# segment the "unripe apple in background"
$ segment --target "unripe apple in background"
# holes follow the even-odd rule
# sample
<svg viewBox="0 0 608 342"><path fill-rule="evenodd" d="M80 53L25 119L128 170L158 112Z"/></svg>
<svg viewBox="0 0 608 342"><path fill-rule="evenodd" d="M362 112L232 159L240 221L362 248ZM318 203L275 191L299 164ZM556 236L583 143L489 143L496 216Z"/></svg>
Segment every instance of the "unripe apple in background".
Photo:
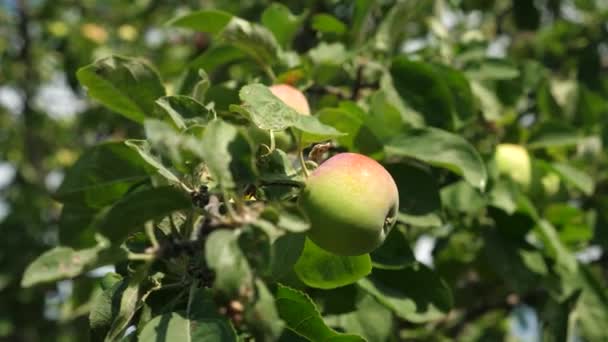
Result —
<svg viewBox="0 0 608 342"><path fill-rule="evenodd" d="M541 181L545 195L550 196L552 196L558 193L560 186L560 178L558 174L554 172L549 172L541 178L540 182Z"/></svg>
<svg viewBox="0 0 608 342"><path fill-rule="evenodd" d="M321 248L338 255L352 256L369 253L381 245L395 223L399 205L399 198L397 186L388 171L376 161L366 156L354 153L342 153L334 156L321 164L309 177L299 199L299 204L310 220L311 228L308 233L308 237Z"/></svg>
<svg viewBox="0 0 608 342"><path fill-rule="evenodd" d="M500 144L496 147L495 158L497 168L500 174L506 175L510 177L525 189L526 189L530 186L532 175L531 159L527 151L523 146L514 144L506 144Z"/></svg>
<svg viewBox="0 0 608 342"><path fill-rule="evenodd" d="M310 115L310 108L307 100L303 93L299 90L290 85L284 84L277 84L269 87L271 91L275 96L281 100L287 105L299 113L306 115Z"/></svg>
<svg viewBox="0 0 608 342"><path fill-rule="evenodd" d="M299 113L305 115L310 115L310 108L307 100L303 93L297 89L287 84L279 84L268 87L273 94L287 105ZM292 145L293 147L293 138L285 131L274 131L276 146L283 150L289 150ZM256 145L262 144L266 144L270 141L269 132L252 126L249 130L250 135Z"/></svg>

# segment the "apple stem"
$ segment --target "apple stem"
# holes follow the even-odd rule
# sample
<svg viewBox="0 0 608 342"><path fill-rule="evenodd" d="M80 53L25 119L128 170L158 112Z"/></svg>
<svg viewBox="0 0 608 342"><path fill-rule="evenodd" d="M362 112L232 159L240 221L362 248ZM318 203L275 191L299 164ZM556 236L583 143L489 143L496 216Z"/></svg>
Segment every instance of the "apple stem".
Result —
<svg viewBox="0 0 608 342"><path fill-rule="evenodd" d="M270 154L274 151L276 147L274 131L273 130L269 130L270 142L270 149L268 153L269 154Z"/></svg>
<svg viewBox="0 0 608 342"><path fill-rule="evenodd" d="M306 163L304 159L303 149L301 145L301 143L298 149L299 160L301 165L302 170L306 178L308 177L310 173L306 166Z"/></svg>
<svg viewBox="0 0 608 342"><path fill-rule="evenodd" d="M154 226L153 221L147 221L145 225L145 230L148 237L152 245L153 250L156 251L159 249L159 244L154 232Z"/></svg>

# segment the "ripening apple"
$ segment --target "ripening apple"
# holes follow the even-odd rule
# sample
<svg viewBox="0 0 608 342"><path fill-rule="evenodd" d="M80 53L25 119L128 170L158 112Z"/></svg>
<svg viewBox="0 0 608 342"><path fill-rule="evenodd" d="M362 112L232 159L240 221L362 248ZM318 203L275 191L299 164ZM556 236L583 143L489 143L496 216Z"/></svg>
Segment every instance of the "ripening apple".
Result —
<svg viewBox="0 0 608 342"><path fill-rule="evenodd" d="M366 156L354 153L342 153L334 156L321 164L308 178L299 199L299 205L309 218L312 225L307 236L320 247L337 255L351 256L369 253L381 245L395 223L399 204L398 190L394 180L386 169L376 161Z"/></svg>
<svg viewBox="0 0 608 342"><path fill-rule="evenodd" d="M297 112L303 115L310 115L310 108L307 99L301 91L287 84L277 84L269 87L270 91L278 98ZM293 144L293 139L286 131L275 131L275 141L277 147L284 150L288 150ZM268 143L270 139L268 131L260 129L256 127L251 127L249 130L250 135L256 144Z"/></svg>
<svg viewBox="0 0 608 342"><path fill-rule="evenodd" d="M531 159L526 149L520 145L504 143L506 144L499 144L496 149L495 156L496 165L499 173L504 174L512 178L517 183L525 189L526 189L530 186L532 175Z"/></svg>
<svg viewBox="0 0 608 342"><path fill-rule="evenodd" d="M298 113L306 115L310 115L310 108L307 100L304 94L299 90L287 84L277 84L269 87L274 96L275 96L281 100L287 105L293 109Z"/></svg>

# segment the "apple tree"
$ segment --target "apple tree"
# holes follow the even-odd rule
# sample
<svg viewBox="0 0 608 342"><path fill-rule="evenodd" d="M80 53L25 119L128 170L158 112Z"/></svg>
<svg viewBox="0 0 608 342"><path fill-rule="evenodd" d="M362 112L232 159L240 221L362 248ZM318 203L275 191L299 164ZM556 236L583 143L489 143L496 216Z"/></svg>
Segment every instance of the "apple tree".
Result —
<svg viewBox="0 0 608 342"><path fill-rule="evenodd" d="M164 61L160 68L145 50L124 55L110 53L83 64L73 76L96 106L127 120L129 129L87 147L67 170L53 198L62 205L59 221L59 244L39 255L25 270L20 284L26 289L69 279L76 290L80 284L93 284L72 298L88 321L92 341L294 341L504 340L518 338L517 322L535 322L537 335L548 341L607 341L608 304L605 252L607 246L604 141L608 108L606 28L607 6L595 1L357 1L261 2L241 12L230 5L180 11L164 28L182 36L206 40L196 55ZM113 270L100 277L93 271L110 264Z"/></svg>

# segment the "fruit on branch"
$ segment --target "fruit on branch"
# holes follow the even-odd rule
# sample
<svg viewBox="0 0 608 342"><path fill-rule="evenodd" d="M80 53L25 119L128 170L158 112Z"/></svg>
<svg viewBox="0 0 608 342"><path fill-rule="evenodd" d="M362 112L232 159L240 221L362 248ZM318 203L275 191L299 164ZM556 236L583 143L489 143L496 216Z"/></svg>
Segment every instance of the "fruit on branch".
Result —
<svg viewBox="0 0 608 342"><path fill-rule="evenodd" d="M395 223L399 204L398 190L394 180L386 169L376 161L366 156L354 153L342 153L332 157L320 165L309 177L299 199L299 204L310 220L311 228L308 233L309 238L322 248L335 254L349 256L369 253L381 245Z"/></svg>
<svg viewBox="0 0 608 342"><path fill-rule="evenodd" d="M304 115L310 115L310 108L307 99L301 91L287 84L279 84L268 87L274 95L297 112ZM293 140L289 134L285 131L276 131L275 133L276 146L281 149L285 150L289 150L293 143ZM268 131L260 129L254 127L250 129L250 135L256 144L265 144L270 140Z"/></svg>
<svg viewBox="0 0 608 342"><path fill-rule="evenodd" d="M526 189L530 186L532 175L531 159L527 151L523 146L514 144L506 144L499 144L496 149L495 156L496 165L499 173L509 176L517 183L525 189Z"/></svg>
<svg viewBox="0 0 608 342"><path fill-rule="evenodd" d="M277 84L269 87L271 91L275 96L281 100L287 105L299 113L306 115L310 115L310 108L307 100L305 96L301 91L297 89L292 86L285 84Z"/></svg>

